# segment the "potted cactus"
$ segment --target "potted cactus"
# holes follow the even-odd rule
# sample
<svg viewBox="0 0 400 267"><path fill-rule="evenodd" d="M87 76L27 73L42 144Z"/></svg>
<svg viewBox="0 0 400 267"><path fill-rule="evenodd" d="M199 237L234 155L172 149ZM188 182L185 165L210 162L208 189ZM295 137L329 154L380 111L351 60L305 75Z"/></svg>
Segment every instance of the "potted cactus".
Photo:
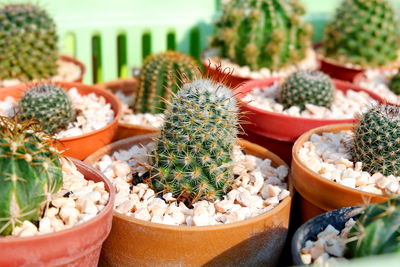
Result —
<svg viewBox="0 0 400 267"><path fill-rule="evenodd" d="M47 12L38 6L28 3L24 4L3 4L0 8L0 37L2 41L0 45L0 87L12 85L17 83L35 80L53 80L75 82L81 82L85 71L84 65L75 59L64 55L60 56L58 51L57 44L58 39L54 20Z"/></svg>
<svg viewBox="0 0 400 267"><path fill-rule="evenodd" d="M74 265L97 266L101 245L110 231L114 198L114 194L112 186L101 173L77 160L70 158L65 158L55 149L50 146L53 139L42 132L39 124L33 120L21 121L0 116L0 163L2 167L0 171L1 192L0 197L0 244L2 248L0 252L0 265L5 266L38 265Z"/></svg>
<svg viewBox="0 0 400 267"><path fill-rule="evenodd" d="M305 10L300 1L258 0L235 0L226 2L222 9L222 14L215 24L216 30L211 40L211 49L203 53L203 62L206 68L215 73L218 79L227 67L231 72L228 81L230 86L234 87L246 80L255 79L286 76L297 69L317 69L317 65L314 53L311 47L311 25L301 20ZM215 68L214 65L221 65L221 68Z"/></svg>
<svg viewBox="0 0 400 267"><path fill-rule="evenodd" d="M275 155L259 146L237 139L238 110L232 90L221 84L204 78L185 83L177 93L167 103L164 126L159 134L148 136L138 136L122 140L100 150L86 159L87 163L93 164L104 172L119 189L116 205L112 233L103 248L102 260L108 265L145 265L150 262L155 265L167 265L178 264L199 266L208 264L217 266L275 264L283 247L289 221L290 195L286 182L287 165ZM213 248L209 249L208 243L213 242ZM137 242L127 242L133 238Z"/></svg>
<svg viewBox="0 0 400 267"><path fill-rule="evenodd" d="M386 254L399 253L400 245L398 241L400 237L400 228L399 224L400 212L400 197L395 197L385 202L376 204L371 204L360 207L356 207L344 208L325 213L312 219L300 227L296 232L292 241L292 250L293 260L296 265L313 264L342 264L349 260L365 257ZM382 260L379 264L386 264Z"/></svg>
<svg viewBox="0 0 400 267"><path fill-rule="evenodd" d="M400 48L399 36L399 25L395 11L390 2L386 0L372 0L368 1L360 0L343 0L331 22L326 26L324 35L323 44L321 48L321 70L335 78L349 81L353 81L355 75L367 69L384 68L395 68L399 65L398 58L398 52Z"/></svg>

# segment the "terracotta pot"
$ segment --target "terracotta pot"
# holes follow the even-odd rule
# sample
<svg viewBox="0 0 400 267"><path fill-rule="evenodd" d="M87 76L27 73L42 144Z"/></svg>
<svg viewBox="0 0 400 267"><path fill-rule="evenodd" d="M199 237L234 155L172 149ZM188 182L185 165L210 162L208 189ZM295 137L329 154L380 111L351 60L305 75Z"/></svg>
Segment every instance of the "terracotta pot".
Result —
<svg viewBox="0 0 400 267"><path fill-rule="evenodd" d="M209 63L206 59L202 59L204 60L202 61L205 72L212 79L218 82L222 82L226 85L232 88L236 88L238 87L245 82L250 80L252 79L232 74L232 69L226 68L222 69L214 65Z"/></svg>
<svg viewBox="0 0 400 267"><path fill-rule="evenodd" d="M327 74L331 77L335 79L338 79L346 81L351 82L353 81L356 75L361 73L366 70L365 69L359 68L354 68L343 66L319 55L318 59L320 63L320 71L321 71Z"/></svg>
<svg viewBox="0 0 400 267"><path fill-rule="evenodd" d="M112 109L114 110L115 116L112 122L100 129L89 133L74 137L63 138L59 139L60 142L57 147L61 150L65 150L64 154L78 159L82 160L95 151L111 142L117 130L118 122L122 112L121 104L117 98L112 94L104 90L99 89L95 87L79 83L59 82L53 82L56 84L67 90L73 88L77 88L78 92L83 95L94 93L105 98L106 102L111 104ZM26 90L33 85L29 83L25 83L9 87L0 88L0 100L2 100L8 96L11 96L18 99L22 96L25 90ZM34 82L35 86L44 82Z"/></svg>
<svg viewBox="0 0 400 267"><path fill-rule="evenodd" d="M109 234L111 229L112 215L115 195L113 186L100 172L78 160L71 158L74 163L87 180L92 180L96 182L103 182L110 195L109 201L102 211L94 218L68 229L53 233L40 235L31 237L0 237L0 266L97 266L102 245L104 241Z"/></svg>
<svg viewBox="0 0 400 267"><path fill-rule="evenodd" d="M78 66L80 70L80 77L75 80L70 82L82 83L84 75L86 71L85 65L80 61L75 58L72 57L67 55L60 55L60 58L62 61L71 62Z"/></svg>
<svg viewBox="0 0 400 267"><path fill-rule="evenodd" d="M301 195L301 213L303 222L311 218L324 212L344 207L355 206L367 203L381 202L387 200L386 196L366 192L348 187L334 182L324 178L320 175L314 172L303 163L299 157L299 151L305 142L309 140L312 134L321 134L327 132L337 133L343 130L353 130L354 124L350 123L346 124L339 124L320 127L309 131L302 135L294 144L292 154L292 161L290 178L296 190Z"/></svg>
<svg viewBox="0 0 400 267"><path fill-rule="evenodd" d="M288 228L291 200L291 196L282 201L277 207L266 213L240 222L222 225L193 227L189 226L174 226L154 223L136 219L114 212L113 227L110 235L103 246L101 262L109 266L252 266L272 266L276 264L285 242ZM126 149L138 144L144 144L150 142L155 135L133 137L118 141L101 149L86 159L87 163L92 164L97 161L104 155L122 149ZM248 154L264 158L270 158L274 166L286 164L278 156L257 145L242 140L238 142Z"/></svg>

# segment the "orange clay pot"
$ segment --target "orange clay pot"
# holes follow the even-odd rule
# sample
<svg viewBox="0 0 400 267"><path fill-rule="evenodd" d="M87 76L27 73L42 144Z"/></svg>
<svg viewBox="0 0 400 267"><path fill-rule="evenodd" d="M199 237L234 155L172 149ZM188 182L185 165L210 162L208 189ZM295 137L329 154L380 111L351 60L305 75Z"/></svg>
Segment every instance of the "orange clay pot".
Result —
<svg viewBox="0 0 400 267"><path fill-rule="evenodd" d="M57 144L57 148L63 151L65 155L82 160L95 151L111 142L117 130L118 122L122 112L121 104L117 98L112 94L104 90L99 89L95 87L79 83L59 82L52 82L67 90L73 88L77 88L78 92L83 95L94 93L105 98L106 102L111 104L111 106L114 111L114 119L104 127L98 130L89 133L74 137L63 138L59 139L60 143ZM37 82L33 83L26 83L8 87L0 88L0 100L2 100L9 96L19 99L27 89L34 85L40 84L45 82Z"/></svg>
<svg viewBox="0 0 400 267"><path fill-rule="evenodd" d="M80 70L80 77L75 80L71 82L74 82L81 83L83 81L83 77L86 71L85 65L80 61L75 58L74 58L70 56L65 55L61 55L59 56L62 61L71 62L78 66Z"/></svg>
<svg viewBox="0 0 400 267"><path fill-rule="evenodd" d="M118 125L118 129L113 141L115 141L126 138L135 136L148 134L155 133L160 130L152 126L144 125L136 125L119 122ZM122 91L125 95L135 93L138 85L137 79L133 78L123 78L107 82L99 83L95 85L98 88L111 91L112 93L116 93L118 91Z"/></svg>
<svg viewBox="0 0 400 267"><path fill-rule="evenodd" d="M110 195L109 201L102 211L92 219L68 229L57 232L30 237L0 237L0 266L9 266L7 267L19 266L97 266L101 250L102 244L110 232L112 219L114 199L115 197L114 189L110 182L100 172L78 160L71 158L74 163L87 180L92 180L96 182L103 182Z"/></svg>
<svg viewBox="0 0 400 267"><path fill-rule="evenodd" d="M294 144L292 154L292 161L290 179L295 189L300 194L301 204L300 202L302 220L303 222L324 212L345 207L361 205L370 202L381 202L387 200L385 196L361 191L334 182L324 178L307 167L299 158L299 151L305 142L309 140L312 134L321 134L327 132L337 133L343 130L353 130L355 124L349 123L347 124L339 124L320 127L309 131L302 135Z"/></svg>
<svg viewBox="0 0 400 267"><path fill-rule="evenodd" d="M174 226L155 223L135 219L119 213L114 212L113 226L109 237L104 244L100 262L108 266L252 266L275 266L283 248L288 229L291 200L291 196L285 199L272 210L264 214L242 221L230 224L209 226ZM118 141L101 149L86 159L86 163L92 164L99 160L102 156L123 149L128 149L134 145L149 143L156 135L134 137ZM240 139L238 143L249 154L264 158L271 158L273 166L286 165L278 156L259 146Z"/></svg>

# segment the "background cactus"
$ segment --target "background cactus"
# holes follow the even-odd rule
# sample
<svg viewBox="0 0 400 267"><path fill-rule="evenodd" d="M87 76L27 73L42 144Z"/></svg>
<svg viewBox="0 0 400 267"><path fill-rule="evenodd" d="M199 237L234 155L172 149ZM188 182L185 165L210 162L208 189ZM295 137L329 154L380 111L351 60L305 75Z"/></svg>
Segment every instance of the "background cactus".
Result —
<svg viewBox="0 0 400 267"><path fill-rule="evenodd" d="M31 121L21 122L4 117L0 117L0 222L0 235L7 235L11 233L14 227L19 225L25 220L33 221L38 219L40 215L40 210L46 201L48 194L56 193L62 184L62 177L61 164L57 152L49 147L44 135L38 132L38 125Z"/></svg>
<svg viewBox="0 0 400 267"><path fill-rule="evenodd" d="M389 85L390 90L397 95L400 95L400 72L398 71L391 79Z"/></svg>
<svg viewBox="0 0 400 267"><path fill-rule="evenodd" d="M57 74L58 64L57 66L58 56L56 28L54 21L45 11L38 7L31 4L10 4L0 7L0 80L11 79L16 79L24 81L49 78Z"/></svg>
<svg viewBox="0 0 400 267"><path fill-rule="evenodd" d="M353 161L363 163L363 170L371 173L379 172L385 175L393 175L400 176L400 161L399 157L400 145L400 107L388 105L378 105L371 108L361 116L355 131L353 142L352 155L353 153Z"/></svg>
<svg viewBox="0 0 400 267"><path fill-rule="evenodd" d="M295 64L304 59L311 44L311 36L312 30L311 26L300 19L305 12L304 8L298 0L231 0L224 5L222 15L216 25L216 32L211 41L212 46L221 47L222 57L228 58L239 65L247 65L253 70L264 68L276 70L286 66Z"/></svg>
<svg viewBox="0 0 400 267"><path fill-rule="evenodd" d="M370 68L387 65L397 59L397 53L400 47L399 30L399 25L394 8L385 0L344 0L338 8L334 17L325 29L323 52L327 58L331 58L339 63L344 64L350 63Z"/></svg>
<svg viewBox="0 0 400 267"><path fill-rule="evenodd" d="M191 57L182 53L173 51L169 51L151 56L146 59L143 65L139 79L139 86L135 101L134 108L137 113L162 113L165 108L165 100L170 100L172 96L182 84L184 80L190 80L199 74L199 67L196 61Z"/></svg>
<svg viewBox="0 0 400 267"><path fill-rule="evenodd" d="M287 77L281 85L281 89L279 97L279 101L286 108L293 106L299 106L303 111L306 104L312 104L320 106L329 107L333 101L335 88L333 83L329 76L321 72L313 70L301 70L293 73Z"/></svg>
<svg viewBox="0 0 400 267"><path fill-rule="evenodd" d="M356 222L349 234L349 239L353 241L347 243L348 251L351 258L391 253L400 253L400 196L383 203L374 204L368 205L363 213Z"/></svg>
<svg viewBox="0 0 400 267"><path fill-rule="evenodd" d="M223 85L206 79L200 79L184 85L173 98L166 112L166 122L159 138L157 147L151 156L154 160L151 175L152 186L156 192L161 193L171 192L179 200L185 200L192 202L203 199L212 201L219 198L227 192L234 180L231 164L233 149L237 136L237 131L238 120L237 115L238 109L231 90Z"/></svg>
<svg viewBox="0 0 400 267"><path fill-rule="evenodd" d="M74 119L75 115L70 99L64 90L55 84L41 84L28 89L20 100L18 114L22 120L37 119L43 126L43 130L48 133L53 133L67 127L69 123Z"/></svg>

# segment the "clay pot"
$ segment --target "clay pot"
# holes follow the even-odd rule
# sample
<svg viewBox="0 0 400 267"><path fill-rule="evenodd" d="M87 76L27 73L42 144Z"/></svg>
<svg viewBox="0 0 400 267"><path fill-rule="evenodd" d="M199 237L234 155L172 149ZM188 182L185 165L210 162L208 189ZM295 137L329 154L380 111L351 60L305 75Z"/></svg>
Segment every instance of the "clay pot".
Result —
<svg viewBox="0 0 400 267"><path fill-rule="evenodd" d="M63 151L65 155L82 160L95 151L111 142L117 130L118 122L119 119L122 114L122 109L119 100L112 94L104 90L99 89L93 86L78 83L60 82L53 82L66 90L73 88L77 88L78 92L83 95L94 93L105 98L106 102L111 104L112 109L114 110L115 116L112 122L111 122L104 127L98 130L85 134L79 136L63 138L59 139L60 143L56 147ZM37 85L45 82L37 82L33 83L26 83L8 87L0 88L0 100L4 100L8 95L18 99L23 95L24 91L31 87L32 84Z"/></svg>
<svg viewBox="0 0 400 267"><path fill-rule="evenodd" d="M344 123L355 122L357 119L340 119L336 120L330 119L320 119L296 117L286 115L273 112L266 111L250 105L242 100L245 95L257 87L261 88L270 86L282 80L282 78L271 78L267 79L249 81L244 85L236 89L234 93L238 99L241 112L245 114L242 119L245 123L242 126L248 136L243 138L251 140L265 147L285 159L291 159L291 147L295 141L300 135L309 130L324 125ZM333 80L336 89L345 92L350 89L354 91L362 91L367 92L373 98L379 102L383 103L385 101L377 95L345 81Z"/></svg>
<svg viewBox="0 0 400 267"><path fill-rule="evenodd" d="M80 70L80 77L73 81L69 81L72 82L81 83L83 80L84 75L86 71L85 65L80 61L75 58L72 57L67 55L61 55L59 56L62 61L71 62L78 66Z"/></svg>
<svg viewBox="0 0 400 267"><path fill-rule="evenodd" d="M136 125L119 122L118 125L118 129L113 141L115 141L135 136L148 134L155 133L160 130L152 126L144 125ZM123 78L115 80L112 81L99 83L94 86L104 90L109 90L114 93L118 91L122 91L125 95L135 93L138 85L137 79L133 78Z"/></svg>
<svg viewBox="0 0 400 267"><path fill-rule="evenodd" d="M210 226L174 226L155 223L140 220L115 212L111 234L104 244L100 261L108 266L245 266L275 266L284 245L288 229L291 200L291 196L284 200L272 210L264 214L242 221L230 224ZM156 135L147 135L134 137L118 141L101 149L86 159L85 163L92 164L99 160L102 156L123 149L128 149L134 145L149 143ZM270 158L274 166L285 164L278 156L259 146L240 139L239 144L247 153L264 158Z"/></svg>
<svg viewBox="0 0 400 267"><path fill-rule="evenodd" d="M102 211L94 218L68 229L57 232L30 237L0 237L0 266L93 266L97 266L99 259L102 244L110 232L111 228L114 201L115 195L113 186L105 177L102 173L78 160L70 158L87 180L92 180L96 182L103 182L110 195L109 201Z"/></svg>
<svg viewBox="0 0 400 267"><path fill-rule="evenodd" d="M223 82L223 83L231 88L236 88L243 84L245 82L251 80L251 78L244 77L236 75L235 75L231 72L234 70L227 68L221 68L212 64L208 63L206 59L205 59L201 62L203 62L203 66L205 70L205 73L214 80L218 82Z"/></svg>
<svg viewBox="0 0 400 267"><path fill-rule="evenodd" d="M320 127L309 131L302 135L294 144L292 154L292 161L290 178L296 190L300 195L301 216L303 222L313 217L325 212L344 207L355 206L364 204L368 202L372 203L385 201L389 198L385 196L366 192L348 187L334 182L324 178L307 167L299 158L299 151L305 142L309 140L312 134L321 134L327 132L337 133L343 130L353 130L354 124L349 123L347 124L339 124Z"/></svg>
<svg viewBox="0 0 400 267"><path fill-rule="evenodd" d="M335 79L339 79L345 81L351 82L354 80L355 76L365 71L365 69L353 67L347 67L343 65L341 65L320 55L318 55L318 59L320 63L320 68L319 70L327 74L331 77Z"/></svg>

